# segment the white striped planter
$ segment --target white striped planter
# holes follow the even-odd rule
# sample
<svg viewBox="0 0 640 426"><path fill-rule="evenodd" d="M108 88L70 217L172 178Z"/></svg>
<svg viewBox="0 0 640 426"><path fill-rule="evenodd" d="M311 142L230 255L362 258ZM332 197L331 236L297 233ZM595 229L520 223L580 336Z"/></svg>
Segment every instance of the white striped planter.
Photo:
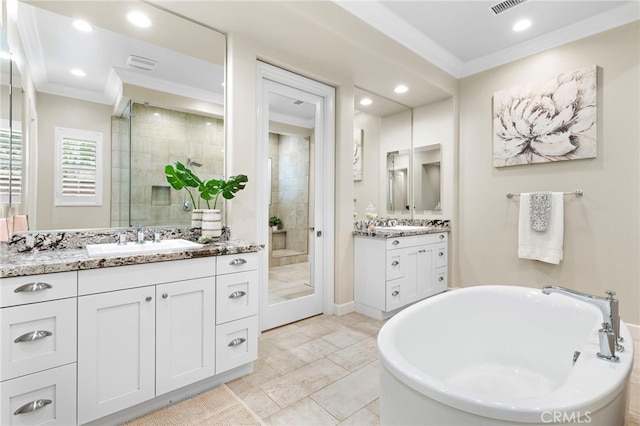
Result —
<svg viewBox="0 0 640 426"><path fill-rule="evenodd" d="M204 209L202 219L202 235L204 236L221 237L222 228L221 215L220 210L216 209Z"/></svg>
<svg viewBox="0 0 640 426"><path fill-rule="evenodd" d="M202 228L203 209L193 209L192 211L191 226L193 228Z"/></svg>

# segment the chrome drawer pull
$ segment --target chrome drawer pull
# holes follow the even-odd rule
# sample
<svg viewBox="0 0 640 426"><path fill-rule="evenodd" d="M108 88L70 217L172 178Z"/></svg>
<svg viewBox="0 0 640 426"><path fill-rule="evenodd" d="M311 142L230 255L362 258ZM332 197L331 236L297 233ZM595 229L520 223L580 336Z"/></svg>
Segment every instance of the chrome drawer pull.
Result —
<svg viewBox="0 0 640 426"><path fill-rule="evenodd" d="M438 256L444 256L444 252L440 251L442 252L438 252Z"/></svg>
<svg viewBox="0 0 640 426"><path fill-rule="evenodd" d="M247 340L244 338L235 338L237 339L233 339L228 345L228 347L234 347L242 344Z"/></svg>
<svg viewBox="0 0 640 426"><path fill-rule="evenodd" d="M393 263L392 261L392 266L396 266L399 265L399 261L394 261Z"/></svg>
<svg viewBox="0 0 640 426"><path fill-rule="evenodd" d="M444 239L445 237L445 235L441 234L440 236L439 234L439 239Z"/></svg>
<svg viewBox="0 0 640 426"><path fill-rule="evenodd" d="M444 277L443 276L439 276L438 279L439 281L443 281L444 279Z"/></svg>
<svg viewBox="0 0 640 426"><path fill-rule="evenodd" d="M401 243L397 240L395 240L391 243L394 245L397 245Z"/></svg>
<svg viewBox="0 0 640 426"><path fill-rule="evenodd" d="M232 293L227 297L230 299L234 299L242 297L246 295L246 292L242 291L236 291Z"/></svg>
<svg viewBox="0 0 640 426"><path fill-rule="evenodd" d="M392 292L392 296L396 296L399 295L399 291L397 290L396 290Z"/></svg>
<svg viewBox="0 0 640 426"><path fill-rule="evenodd" d="M33 282L31 283L25 284L19 287L14 290L15 293L28 292L33 292L40 291L53 288L52 287L52 285L42 282Z"/></svg>
<svg viewBox="0 0 640 426"><path fill-rule="evenodd" d="M42 408L52 403L54 401L47 399L42 399L34 401L25 404L16 410L13 414L16 415L24 414L32 412Z"/></svg>
<svg viewBox="0 0 640 426"><path fill-rule="evenodd" d="M239 258L235 259L230 262L229 261L229 265L236 266L234 265L239 265L247 263L248 262L244 259L242 258Z"/></svg>
<svg viewBox="0 0 640 426"><path fill-rule="evenodd" d="M28 342L38 340L47 337L51 336L54 334L52 332L41 330L37 331L33 331L28 333L26 333L20 336L14 340L14 343Z"/></svg>

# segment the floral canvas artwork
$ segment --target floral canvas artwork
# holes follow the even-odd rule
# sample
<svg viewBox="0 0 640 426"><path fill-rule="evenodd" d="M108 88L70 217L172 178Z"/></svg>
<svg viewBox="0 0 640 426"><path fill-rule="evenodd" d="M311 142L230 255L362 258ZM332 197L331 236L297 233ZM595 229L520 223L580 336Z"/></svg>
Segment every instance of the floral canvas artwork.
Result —
<svg viewBox="0 0 640 426"><path fill-rule="evenodd" d="M548 81L528 84L496 92L493 97L493 136L494 166L498 167L547 162L591 158L596 158L597 112L596 104L597 94L597 69L595 65L569 72L563 73Z"/></svg>
<svg viewBox="0 0 640 426"><path fill-rule="evenodd" d="M354 132L353 155L353 181L362 181L362 168L363 162L362 153L362 149L363 129L359 129Z"/></svg>

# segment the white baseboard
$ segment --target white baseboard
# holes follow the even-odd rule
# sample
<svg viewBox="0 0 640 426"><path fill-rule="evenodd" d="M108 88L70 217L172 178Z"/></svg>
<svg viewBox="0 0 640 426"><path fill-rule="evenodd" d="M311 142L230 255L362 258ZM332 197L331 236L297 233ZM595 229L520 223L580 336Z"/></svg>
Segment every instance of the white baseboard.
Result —
<svg viewBox="0 0 640 426"><path fill-rule="evenodd" d="M334 315L341 316L345 315L352 312L355 312L355 303L352 301L347 303L341 304L334 304L334 308L333 311Z"/></svg>

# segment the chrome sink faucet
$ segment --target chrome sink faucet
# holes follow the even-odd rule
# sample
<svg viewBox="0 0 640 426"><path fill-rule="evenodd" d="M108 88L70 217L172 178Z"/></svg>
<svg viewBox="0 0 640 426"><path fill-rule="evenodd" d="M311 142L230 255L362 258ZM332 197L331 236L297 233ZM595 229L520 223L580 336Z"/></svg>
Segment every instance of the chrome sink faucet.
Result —
<svg viewBox="0 0 640 426"><path fill-rule="evenodd" d="M612 291L606 291L607 297L605 298L587 294L561 287L555 286L547 286L542 289L543 294L560 293L595 306L603 313L603 318L602 329L599 330L600 346L600 351L597 355L599 358L614 362L616 362L620 359L615 355L616 351L621 352L625 349L620 343L624 340L619 334L620 327L619 306L619 301L613 297L616 293Z"/></svg>
<svg viewBox="0 0 640 426"><path fill-rule="evenodd" d="M140 225L141 226L137 226L137 244L144 244L145 240L144 227Z"/></svg>

